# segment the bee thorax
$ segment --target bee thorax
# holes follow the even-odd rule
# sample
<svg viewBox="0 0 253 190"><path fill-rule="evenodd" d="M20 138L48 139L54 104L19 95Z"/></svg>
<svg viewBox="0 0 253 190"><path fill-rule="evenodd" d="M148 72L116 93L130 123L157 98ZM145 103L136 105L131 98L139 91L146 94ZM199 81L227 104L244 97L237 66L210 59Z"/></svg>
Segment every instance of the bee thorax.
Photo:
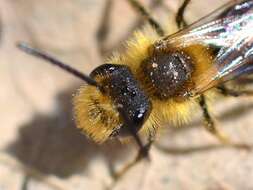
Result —
<svg viewBox="0 0 253 190"><path fill-rule="evenodd" d="M172 97L179 96L184 94L183 90L187 82L189 82L193 70L190 57L186 55L181 52L174 52L172 53L156 53L144 61L142 64L143 71L146 79L145 83L153 88L152 94L162 99L166 99Z"/></svg>

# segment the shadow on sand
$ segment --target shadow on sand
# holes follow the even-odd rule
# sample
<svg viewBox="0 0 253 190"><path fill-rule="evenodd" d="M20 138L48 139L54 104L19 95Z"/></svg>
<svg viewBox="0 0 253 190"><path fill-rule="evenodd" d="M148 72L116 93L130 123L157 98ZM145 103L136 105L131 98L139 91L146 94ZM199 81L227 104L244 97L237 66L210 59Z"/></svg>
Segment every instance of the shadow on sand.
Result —
<svg viewBox="0 0 253 190"><path fill-rule="evenodd" d="M85 137L75 126L72 114L72 105L71 100L74 90L71 89L61 93L56 98L58 109L58 113L51 113L47 115L38 113L35 113L33 119L20 127L18 139L7 147L7 152L16 157L23 163L40 171L46 174L53 174L62 177L67 177L72 174L78 172L83 172L88 164L91 162L94 157L102 157L107 161L109 165L118 160L123 160L130 151L132 145L123 145L117 141L110 142L103 145L97 145Z"/></svg>

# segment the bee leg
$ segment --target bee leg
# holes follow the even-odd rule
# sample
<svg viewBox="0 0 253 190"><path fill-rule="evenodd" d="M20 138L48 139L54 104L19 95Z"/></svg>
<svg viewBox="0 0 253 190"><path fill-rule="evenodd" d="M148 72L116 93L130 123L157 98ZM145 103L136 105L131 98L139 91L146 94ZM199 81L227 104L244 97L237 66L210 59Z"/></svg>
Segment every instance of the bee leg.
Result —
<svg viewBox="0 0 253 190"><path fill-rule="evenodd" d="M164 36L165 32L164 31L158 22L154 19L146 8L137 0L127 0L131 6L145 18L146 18L149 23L156 31L158 35L163 36Z"/></svg>
<svg viewBox="0 0 253 190"><path fill-rule="evenodd" d="M105 46L105 42L107 38L110 31L109 25L110 21L111 11L113 3L113 0L107 0L105 4L105 6L102 15L100 23L97 31L96 36L97 41L99 50L101 55L103 56L105 55L107 51Z"/></svg>
<svg viewBox="0 0 253 190"><path fill-rule="evenodd" d="M146 145L142 145L138 143L139 145L139 151L135 159L134 160L123 167L120 172L119 172L115 175L115 179L118 180L120 178L130 169L140 161L143 159L147 159L148 161L150 160L149 156L149 152L152 144L154 141L154 136L152 135L150 135L148 141ZM140 140L139 138L138 142Z"/></svg>
<svg viewBox="0 0 253 190"><path fill-rule="evenodd" d="M154 141L155 137L155 134L154 133L150 133L149 136L148 141L145 145L141 145L140 143L139 147L139 151L138 154L136 158L136 160L142 160L144 158L145 160L145 158L149 160L150 160L149 153L151 146Z"/></svg>
<svg viewBox="0 0 253 190"><path fill-rule="evenodd" d="M153 143L155 138L155 134L152 133L151 135L150 133L147 144L143 145L139 136L138 135L134 136L135 140L136 140L139 147L139 151L135 159L124 166L120 171L113 175L114 180L109 189L113 189L113 188L120 179L121 178L132 168L137 164L144 159L147 159L145 160L150 161L149 154L150 149L152 144Z"/></svg>
<svg viewBox="0 0 253 190"><path fill-rule="evenodd" d="M184 18L184 15L186 8L190 2L190 0L184 0L183 4L181 5L177 12L176 17L175 19L177 24L178 28L181 28L179 29L186 27L187 25L187 23Z"/></svg>
<svg viewBox="0 0 253 190"><path fill-rule="evenodd" d="M199 99L199 104L202 109L204 118L205 120L205 128L211 133L217 137L223 144L227 146L231 146L235 148L250 150L252 149L252 146L248 144L242 143L235 143L231 141L230 140L226 135L225 135L216 127L214 122L208 111L208 108L205 99L204 95L201 95Z"/></svg>
<svg viewBox="0 0 253 190"><path fill-rule="evenodd" d="M205 125L204 125L207 130L208 131L219 139L222 143L226 144L230 144L230 142L229 138L222 133L215 125L215 123L208 110L208 107L206 103L205 96L203 95L202 94L199 98L199 104L202 110L204 119Z"/></svg>
<svg viewBox="0 0 253 190"><path fill-rule="evenodd" d="M220 86L216 88L221 92L219 93L223 94L225 96L231 96L235 97L244 96L251 96L253 95L253 91L249 90L242 90L240 91L239 89L239 91L231 89L229 89L224 86Z"/></svg>

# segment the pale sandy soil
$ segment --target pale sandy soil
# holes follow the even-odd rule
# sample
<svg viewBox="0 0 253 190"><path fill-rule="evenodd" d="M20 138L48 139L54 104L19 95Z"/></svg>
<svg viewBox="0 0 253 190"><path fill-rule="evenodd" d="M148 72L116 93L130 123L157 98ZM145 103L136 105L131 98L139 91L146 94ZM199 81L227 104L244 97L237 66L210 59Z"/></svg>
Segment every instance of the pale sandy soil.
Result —
<svg viewBox="0 0 253 190"><path fill-rule="evenodd" d="M76 129L73 122L71 101L72 95L81 83L79 80L38 60L19 52L14 46L17 41L26 41L31 43L35 46L53 53L66 62L86 73L90 72L95 67L103 63L103 59L100 55L96 35L106 1L102 0L46 0L42 1L30 0L0 0L0 77L1 81L0 96L1 123L0 128L0 190L51 190L55 189L78 190L85 189L104 190L112 181L110 174L110 166L119 168L128 161L134 158L135 153L132 146L119 144L114 142L100 146L91 142ZM161 145L170 148L170 153L165 153L155 146L151 151L151 163L143 162L134 168L115 186L115 190L124 190L136 189L149 190L153 189L160 190L186 190L190 189L199 190L253 190L253 152L221 146L217 140L210 135L202 128L200 121L197 117L195 122L178 130L172 129L164 132L157 141ZM253 129L252 123L253 105L253 98L230 98L217 102L212 109L224 131L236 142L252 143ZM114 5L112 10L109 39L105 42L107 48L119 46L121 39L125 39L133 25L137 23L138 17L128 5L122 0L117 0ZM226 1L213 0L203 1L194 0L187 14L188 21L195 20ZM166 13L175 10L178 6L178 0L165 0L171 9L166 9ZM164 9L158 7L157 11L160 18L165 22Z"/></svg>

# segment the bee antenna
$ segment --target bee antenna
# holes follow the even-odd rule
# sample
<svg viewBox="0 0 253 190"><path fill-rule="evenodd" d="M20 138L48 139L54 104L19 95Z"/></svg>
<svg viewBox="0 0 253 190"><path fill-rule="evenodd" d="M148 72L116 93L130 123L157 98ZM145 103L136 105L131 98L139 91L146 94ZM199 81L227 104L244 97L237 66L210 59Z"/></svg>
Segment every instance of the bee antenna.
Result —
<svg viewBox="0 0 253 190"><path fill-rule="evenodd" d="M30 46L28 44L21 42L22 43L17 43L17 47L24 52L34 56L42 59L52 64L53 65L55 65L79 78L84 81L90 85L94 86L99 87L98 83L93 79L87 75L86 75L64 63L60 61L48 54Z"/></svg>

